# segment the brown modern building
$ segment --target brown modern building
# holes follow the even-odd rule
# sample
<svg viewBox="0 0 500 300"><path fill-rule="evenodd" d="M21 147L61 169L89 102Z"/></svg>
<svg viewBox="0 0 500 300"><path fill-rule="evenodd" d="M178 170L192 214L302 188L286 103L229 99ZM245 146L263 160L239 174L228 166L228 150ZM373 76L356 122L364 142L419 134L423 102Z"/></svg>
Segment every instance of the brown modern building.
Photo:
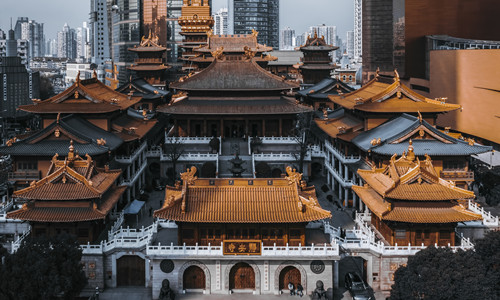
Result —
<svg viewBox="0 0 500 300"><path fill-rule="evenodd" d="M437 3L431 0L364 0L362 9L363 56L363 81L366 82L372 78L377 68L383 73L398 69L404 78L425 78L426 44L425 35L448 35L460 38L483 40L500 40L500 32L497 25L493 22L500 13L500 7L496 0L480 0L476 1L446 0Z"/></svg>
<svg viewBox="0 0 500 300"><path fill-rule="evenodd" d="M153 0L142 0L142 26L141 31L144 36L149 32L154 36L158 37L158 44L165 47L167 44L167 15L168 5L167 1Z"/></svg>

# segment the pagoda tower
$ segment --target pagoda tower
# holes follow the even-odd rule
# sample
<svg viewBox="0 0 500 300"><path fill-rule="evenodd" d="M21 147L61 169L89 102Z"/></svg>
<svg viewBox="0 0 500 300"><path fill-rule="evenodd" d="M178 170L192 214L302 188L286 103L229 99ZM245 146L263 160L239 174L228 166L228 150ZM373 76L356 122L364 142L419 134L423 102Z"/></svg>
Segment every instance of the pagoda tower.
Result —
<svg viewBox="0 0 500 300"><path fill-rule="evenodd" d="M206 44L207 42L207 32L211 31L214 24L214 20L210 14L209 0L184 0L182 9L181 10L181 15L178 19L178 22L181 27L181 31L180 34L184 36L184 39L181 46L182 50L182 56L181 58L184 62L182 70L188 73L197 69L197 65L190 61L189 58L196 56L194 49Z"/></svg>
<svg viewBox="0 0 500 300"><path fill-rule="evenodd" d="M335 67L330 56L331 52L338 49L338 47L327 44L323 36L322 37L318 37L316 30L313 37L309 36L305 44L299 48L303 55L302 63L298 67L303 77L303 84L316 84L325 78L329 78L331 72Z"/></svg>
<svg viewBox="0 0 500 300"><path fill-rule="evenodd" d="M165 52L170 50L159 44L159 39L156 35L152 35L150 30L147 38L143 36L140 44L128 49L129 51L137 53L138 57L134 61L134 63L128 69L135 71L137 76L143 78L151 85L160 89L166 89L166 79L165 72L170 66L166 65L165 58Z"/></svg>

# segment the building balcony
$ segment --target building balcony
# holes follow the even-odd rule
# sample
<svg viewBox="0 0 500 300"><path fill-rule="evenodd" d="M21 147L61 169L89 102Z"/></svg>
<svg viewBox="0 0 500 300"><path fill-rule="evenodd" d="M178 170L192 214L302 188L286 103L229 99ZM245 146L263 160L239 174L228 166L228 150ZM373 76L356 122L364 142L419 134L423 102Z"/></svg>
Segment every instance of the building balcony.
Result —
<svg viewBox="0 0 500 300"><path fill-rule="evenodd" d="M143 142L140 147L133 151L131 155L119 155L115 156L115 160L120 163L129 164L133 162L140 154L146 150L147 146L147 142Z"/></svg>
<svg viewBox="0 0 500 300"><path fill-rule="evenodd" d="M354 163L360 160L360 156L358 155L346 155L342 153L331 144L330 142L326 141L325 144L326 150L331 152L335 157L335 158L340 160L343 163Z"/></svg>
<svg viewBox="0 0 500 300"><path fill-rule="evenodd" d="M14 181L23 180L29 181L38 180L40 179L40 173L37 169L37 171L21 171L9 172L8 175L8 180Z"/></svg>
<svg viewBox="0 0 500 300"><path fill-rule="evenodd" d="M440 172L440 176L442 179L454 181L474 181L474 172L470 171L458 170L443 170L441 171Z"/></svg>

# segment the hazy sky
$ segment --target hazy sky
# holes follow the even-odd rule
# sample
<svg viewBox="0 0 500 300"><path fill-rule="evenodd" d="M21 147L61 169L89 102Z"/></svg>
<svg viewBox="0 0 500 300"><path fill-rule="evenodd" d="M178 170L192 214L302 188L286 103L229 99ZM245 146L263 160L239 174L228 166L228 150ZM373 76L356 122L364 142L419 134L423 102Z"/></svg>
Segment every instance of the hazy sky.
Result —
<svg viewBox="0 0 500 300"><path fill-rule="evenodd" d="M7 31L10 27L10 17L12 17L13 27L18 17L24 16L44 24L44 31L47 38L56 38L57 31L61 31L65 22L72 28L80 27L84 21L88 21L90 6L90 0L0 0L0 29ZM297 34L303 33L312 25L324 24L337 26L337 34L343 39L345 39L345 32L353 29L353 0L280 0L280 29L289 26L296 30ZM213 12L227 5L227 0L213 0Z"/></svg>

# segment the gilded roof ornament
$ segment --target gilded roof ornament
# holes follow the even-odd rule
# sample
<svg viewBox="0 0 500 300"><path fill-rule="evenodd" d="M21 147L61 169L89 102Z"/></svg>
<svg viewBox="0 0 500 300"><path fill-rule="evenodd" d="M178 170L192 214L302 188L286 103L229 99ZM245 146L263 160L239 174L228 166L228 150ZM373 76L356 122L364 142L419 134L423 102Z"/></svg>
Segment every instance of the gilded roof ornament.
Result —
<svg viewBox="0 0 500 300"><path fill-rule="evenodd" d="M394 73L395 77L394 78L394 82L399 82L400 80L399 74L395 68Z"/></svg>
<svg viewBox="0 0 500 300"><path fill-rule="evenodd" d="M418 119L421 124L423 120L421 113L419 112L421 111L417 111L418 115Z"/></svg>
<svg viewBox="0 0 500 300"><path fill-rule="evenodd" d="M216 59L222 59L223 57L224 47L222 46L216 49L216 50L211 52L212 56Z"/></svg>
<svg viewBox="0 0 500 300"><path fill-rule="evenodd" d="M249 60L253 58L254 56L255 58L256 52L252 51L250 47L246 46L244 46L244 57Z"/></svg>
<svg viewBox="0 0 500 300"><path fill-rule="evenodd" d="M78 87L80 83L80 72L79 70L76 76L75 83L75 85Z"/></svg>
<svg viewBox="0 0 500 300"><path fill-rule="evenodd" d="M55 137L58 138L60 137L60 130L58 129L57 128L54 132Z"/></svg>
<svg viewBox="0 0 500 300"><path fill-rule="evenodd" d="M187 171L185 172L180 174L181 178L185 184L193 184L194 182L197 178L195 175L197 171L197 168L194 166L190 167L192 168L187 168Z"/></svg>
<svg viewBox="0 0 500 300"><path fill-rule="evenodd" d="M289 181L290 184L294 183L296 184L300 184L300 182L302 179L302 174L296 171L297 170L289 166L287 166L286 169L288 176L284 177Z"/></svg>
<svg viewBox="0 0 500 300"><path fill-rule="evenodd" d="M95 68L93 71L93 75L92 76L93 78L97 78L97 73Z"/></svg>
<svg viewBox="0 0 500 300"><path fill-rule="evenodd" d="M210 30L206 32L207 38L209 38L214 35L213 32L213 31L211 28ZM201 48L204 46L202 45L201 45L197 48Z"/></svg>
<svg viewBox="0 0 500 300"><path fill-rule="evenodd" d="M252 29L252 36L257 37L258 36L259 32L254 29Z"/></svg>
<svg viewBox="0 0 500 300"><path fill-rule="evenodd" d="M74 152L73 140L70 140L70 144L69 148L68 157L67 157L69 161L73 161L75 159Z"/></svg>
<svg viewBox="0 0 500 300"><path fill-rule="evenodd" d="M414 150L412 143L412 141L410 138L409 143L408 152L406 156L409 159L407 160L413 161L415 159L415 155Z"/></svg>

